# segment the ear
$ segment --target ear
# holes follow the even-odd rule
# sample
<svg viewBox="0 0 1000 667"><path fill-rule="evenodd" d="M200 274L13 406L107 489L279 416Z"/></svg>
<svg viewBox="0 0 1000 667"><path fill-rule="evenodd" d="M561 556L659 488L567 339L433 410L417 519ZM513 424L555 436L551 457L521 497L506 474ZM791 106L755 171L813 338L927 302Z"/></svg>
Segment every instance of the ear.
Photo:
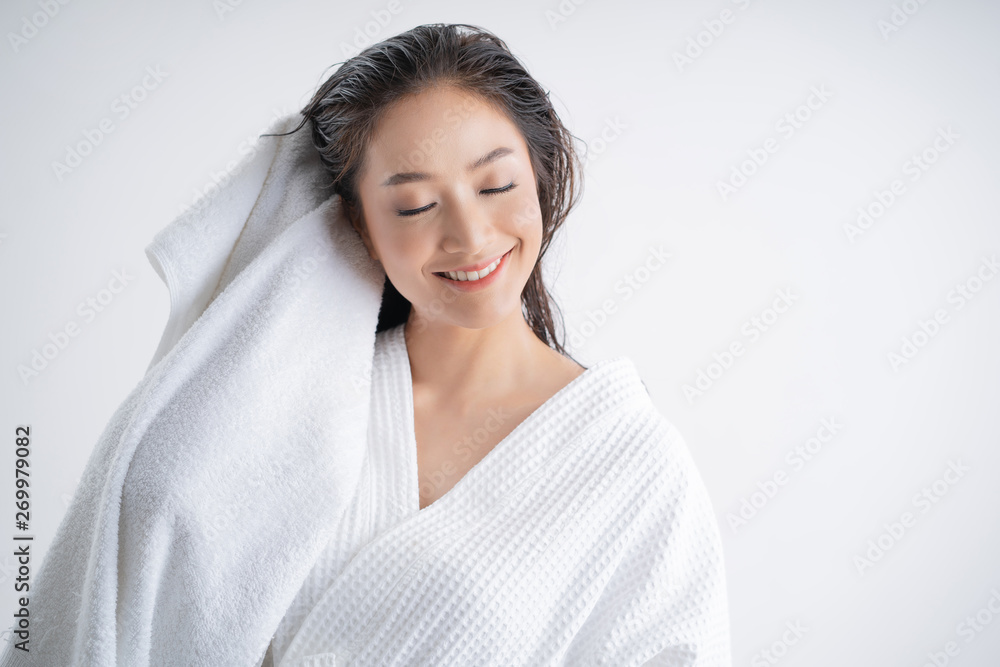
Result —
<svg viewBox="0 0 1000 667"><path fill-rule="evenodd" d="M366 225L365 226L362 222L359 227L357 226L354 228L359 232L371 258L376 261L380 261L372 241L368 233Z"/></svg>
<svg viewBox="0 0 1000 667"><path fill-rule="evenodd" d="M349 220L352 226L361 238L370 256L373 260L380 261L369 233L361 211L345 205L345 213Z"/></svg>

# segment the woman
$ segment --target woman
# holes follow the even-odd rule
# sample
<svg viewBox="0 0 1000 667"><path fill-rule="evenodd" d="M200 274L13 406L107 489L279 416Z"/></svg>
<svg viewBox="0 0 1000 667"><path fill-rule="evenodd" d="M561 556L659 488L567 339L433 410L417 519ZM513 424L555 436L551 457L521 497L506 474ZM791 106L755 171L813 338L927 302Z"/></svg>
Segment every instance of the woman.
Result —
<svg viewBox="0 0 1000 667"><path fill-rule="evenodd" d="M620 356L584 368L567 355L556 334L541 259L574 202L580 167L567 132L545 94L498 37L469 25L424 25L376 44L340 66L303 111L315 145L351 223L387 276L375 347L368 453L353 505L279 626L264 664L289 665L312 655L334 664L507 665L729 665L728 619L721 543L708 495L681 437L654 407L631 360Z"/></svg>

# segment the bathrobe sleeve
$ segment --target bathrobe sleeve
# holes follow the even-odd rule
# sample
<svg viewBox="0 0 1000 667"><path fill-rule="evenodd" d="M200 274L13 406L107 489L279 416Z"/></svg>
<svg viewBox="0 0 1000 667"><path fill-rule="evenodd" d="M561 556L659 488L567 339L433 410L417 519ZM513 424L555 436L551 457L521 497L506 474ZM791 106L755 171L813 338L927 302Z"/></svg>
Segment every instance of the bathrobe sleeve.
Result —
<svg viewBox="0 0 1000 667"><path fill-rule="evenodd" d="M659 445L666 449L637 518L631 540L590 615L569 646L564 665L581 665L719 667L731 665L727 597L720 534L708 492L680 435L671 426L669 439Z"/></svg>

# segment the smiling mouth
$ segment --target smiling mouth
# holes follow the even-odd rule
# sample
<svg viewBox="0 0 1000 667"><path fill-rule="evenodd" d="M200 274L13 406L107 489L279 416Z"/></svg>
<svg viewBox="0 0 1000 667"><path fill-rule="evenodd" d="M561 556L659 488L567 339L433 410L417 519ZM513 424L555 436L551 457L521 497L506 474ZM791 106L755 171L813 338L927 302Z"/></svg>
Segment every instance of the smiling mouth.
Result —
<svg viewBox="0 0 1000 667"><path fill-rule="evenodd" d="M512 248L486 267L478 271L467 272L459 271L435 272L435 275L459 282L475 282L483 279L487 277L497 270L506 257L510 254Z"/></svg>

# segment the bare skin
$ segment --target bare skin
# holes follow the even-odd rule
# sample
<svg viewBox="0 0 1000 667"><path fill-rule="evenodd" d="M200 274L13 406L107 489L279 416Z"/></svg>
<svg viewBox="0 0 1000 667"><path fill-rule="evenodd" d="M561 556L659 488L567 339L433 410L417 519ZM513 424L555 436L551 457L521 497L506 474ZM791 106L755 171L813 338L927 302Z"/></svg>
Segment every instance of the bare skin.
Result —
<svg viewBox="0 0 1000 667"><path fill-rule="evenodd" d="M397 102L379 124L359 184L363 220L355 224L372 258L378 260L397 289L413 306L404 330L412 376L421 509L441 497L532 412L586 369L538 340L521 313L520 294L539 256L542 225L535 179L526 143L517 128L501 113L471 94L450 86L439 86ZM489 285L475 291L463 291L437 273L493 260L511 251ZM468 167L501 146L511 151L473 169ZM386 180L400 174L422 173L423 177ZM400 211L422 210L413 216L399 216Z"/></svg>

